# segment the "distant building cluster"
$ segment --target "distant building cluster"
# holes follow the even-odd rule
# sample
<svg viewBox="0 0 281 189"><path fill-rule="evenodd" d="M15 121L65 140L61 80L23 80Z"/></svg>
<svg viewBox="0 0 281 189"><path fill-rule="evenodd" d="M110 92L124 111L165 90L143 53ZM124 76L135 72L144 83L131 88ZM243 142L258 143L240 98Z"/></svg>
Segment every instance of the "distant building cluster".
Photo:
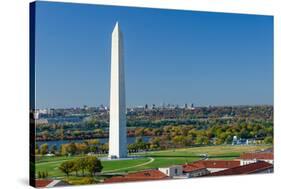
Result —
<svg viewBox="0 0 281 189"><path fill-rule="evenodd" d="M128 109L129 111L134 112L138 112L152 110L166 110L164 109L168 110L179 109L194 110L195 108L194 104L192 103L188 105L188 104L179 105L177 104L167 104L163 103L163 104L157 106L156 104L150 104L152 105L146 104L143 106L137 106L129 108Z"/></svg>
<svg viewBox="0 0 281 189"><path fill-rule="evenodd" d="M249 138L247 139L243 138L239 138L236 136L234 136L232 141L232 145L252 145L259 144L263 141L262 137L261 139L257 138Z"/></svg>
<svg viewBox="0 0 281 189"><path fill-rule="evenodd" d="M109 115L110 110L109 106L105 106L102 104L97 107L89 107L85 105L83 107L61 108L51 108L37 109L31 112L32 113L32 117L36 122L37 125L41 125L50 123L65 123L67 122L74 123L89 119L92 115L97 115L101 118L110 116ZM137 106L126 109L126 115L136 115L140 113L147 112L151 112L151 116L158 117L152 113L155 111L167 111L180 110L178 109L185 110L195 110L195 107L193 103L189 105L185 104L181 106L172 104L163 104L158 106L154 104L150 105L146 104L143 106ZM173 118L177 117L175 112L169 112L164 115L169 118Z"/></svg>
<svg viewBox="0 0 281 189"><path fill-rule="evenodd" d="M92 113L99 111L109 111L111 107L102 104L96 107L90 107L86 105L82 107L62 108L49 108L37 109L33 112L34 118L35 119L39 119L40 117L44 117L61 116L77 114ZM176 108L193 110L196 108L192 102L190 105L186 104L180 106L176 104L167 104L167 106L164 102L162 105L151 104L151 105L146 104L142 107L141 105L128 108L127 107L127 111L139 112L147 110L151 110L170 109L178 109Z"/></svg>

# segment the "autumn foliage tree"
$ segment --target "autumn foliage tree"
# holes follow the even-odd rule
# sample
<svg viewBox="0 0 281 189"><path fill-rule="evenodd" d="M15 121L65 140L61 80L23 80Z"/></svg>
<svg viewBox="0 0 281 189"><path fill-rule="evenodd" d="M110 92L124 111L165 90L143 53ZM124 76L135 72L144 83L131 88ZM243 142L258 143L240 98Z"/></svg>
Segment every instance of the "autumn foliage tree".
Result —
<svg viewBox="0 0 281 189"><path fill-rule="evenodd" d="M73 170L74 166L74 162L72 161L66 161L62 163L59 167L59 168L62 172L66 174L67 178L69 175Z"/></svg>
<svg viewBox="0 0 281 189"><path fill-rule="evenodd" d="M87 164L87 169L91 176L96 174L97 172L101 172L101 171L103 167L100 160L96 157L94 156L90 156L86 158Z"/></svg>

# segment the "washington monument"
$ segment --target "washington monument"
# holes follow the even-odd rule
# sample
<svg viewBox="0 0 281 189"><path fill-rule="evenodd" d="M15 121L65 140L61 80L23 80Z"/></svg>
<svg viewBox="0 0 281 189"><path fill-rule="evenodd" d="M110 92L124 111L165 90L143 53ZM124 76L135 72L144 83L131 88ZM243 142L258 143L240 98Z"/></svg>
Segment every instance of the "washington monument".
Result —
<svg viewBox="0 0 281 189"><path fill-rule="evenodd" d="M109 158L123 158L127 156L127 139L126 118L126 114L125 91L124 67L123 56L123 40L119 25L117 21L114 29L112 33L111 61L111 68L110 91L110 118L109 141Z"/></svg>

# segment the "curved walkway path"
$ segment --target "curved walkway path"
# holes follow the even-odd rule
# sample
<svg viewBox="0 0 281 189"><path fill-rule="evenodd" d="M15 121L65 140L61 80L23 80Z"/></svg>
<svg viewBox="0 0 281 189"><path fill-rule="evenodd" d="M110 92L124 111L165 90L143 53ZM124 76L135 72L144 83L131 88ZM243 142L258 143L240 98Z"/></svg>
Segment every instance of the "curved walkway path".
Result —
<svg viewBox="0 0 281 189"><path fill-rule="evenodd" d="M129 169L134 168L146 165L151 163L156 159L149 157L150 160L147 162L133 166L121 168L110 170L108 170L101 173L108 173L122 170L127 169Z"/></svg>

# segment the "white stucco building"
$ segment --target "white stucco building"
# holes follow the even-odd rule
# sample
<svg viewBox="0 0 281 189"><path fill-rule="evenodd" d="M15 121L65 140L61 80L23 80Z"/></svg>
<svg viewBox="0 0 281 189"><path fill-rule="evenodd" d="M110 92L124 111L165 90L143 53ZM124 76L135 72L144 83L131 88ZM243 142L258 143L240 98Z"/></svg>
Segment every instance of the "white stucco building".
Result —
<svg viewBox="0 0 281 189"><path fill-rule="evenodd" d="M182 165L176 165L172 166L164 168L158 168L158 170L170 177L181 176L183 175L183 170Z"/></svg>
<svg viewBox="0 0 281 189"><path fill-rule="evenodd" d="M259 161L263 161L271 164L275 164L274 163L273 153L264 153L258 152L260 153L245 153L241 155L239 159L240 159L240 166L258 162Z"/></svg>

